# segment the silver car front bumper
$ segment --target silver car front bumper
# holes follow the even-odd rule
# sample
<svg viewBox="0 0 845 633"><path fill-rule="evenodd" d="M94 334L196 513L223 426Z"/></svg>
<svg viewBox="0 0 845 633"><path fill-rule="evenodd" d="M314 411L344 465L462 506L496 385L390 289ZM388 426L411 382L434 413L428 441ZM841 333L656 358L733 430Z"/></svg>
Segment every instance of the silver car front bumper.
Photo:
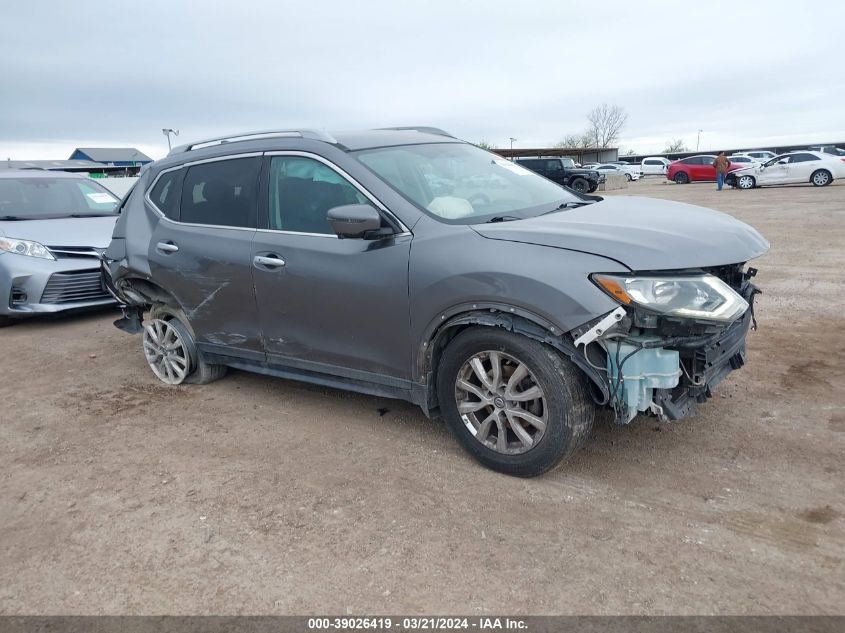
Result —
<svg viewBox="0 0 845 633"><path fill-rule="evenodd" d="M114 300L103 284L99 258L92 256L68 257L50 260L2 252L0 256L0 315L11 317L24 317L37 314L54 313L70 310L113 304Z"/></svg>

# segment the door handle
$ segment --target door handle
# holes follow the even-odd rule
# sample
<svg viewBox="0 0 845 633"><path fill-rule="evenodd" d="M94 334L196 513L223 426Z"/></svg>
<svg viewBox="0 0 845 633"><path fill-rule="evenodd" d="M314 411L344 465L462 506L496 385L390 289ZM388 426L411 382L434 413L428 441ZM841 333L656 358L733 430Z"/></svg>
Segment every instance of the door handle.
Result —
<svg viewBox="0 0 845 633"><path fill-rule="evenodd" d="M273 268L281 267L285 265L285 260L277 256L254 256L253 262L256 267L260 267L262 266L266 267Z"/></svg>
<svg viewBox="0 0 845 633"><path fill-rule="evenodd" d="M170 253L173 252L177 252L179 249L177 245L171 242L157 242L156 248L161 251Z"/></svg>

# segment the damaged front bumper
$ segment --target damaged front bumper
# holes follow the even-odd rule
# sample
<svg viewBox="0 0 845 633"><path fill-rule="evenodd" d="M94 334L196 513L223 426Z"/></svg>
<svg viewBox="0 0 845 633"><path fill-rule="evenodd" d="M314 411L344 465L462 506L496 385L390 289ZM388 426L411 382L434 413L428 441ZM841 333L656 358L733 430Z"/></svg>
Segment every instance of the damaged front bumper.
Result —
<svg viewBox="0 0 845 633"><path fill-rule="evenodd" d="M663 421L673 421L694 415L698 404L710 399L717 385L731 372L742 367L746 360L746 338L750 329L756 329L753 304L755 295L760 292L746 277L736 289L749 304L748 309L732 323L719 326L692 320L643 318L636 308L619 308L594 323L590 329L578 331L574 342L592 366L600 369L606 380L609 397L602 403L613 408L617 424L627 424L640 413L652 415Z"/></svg>

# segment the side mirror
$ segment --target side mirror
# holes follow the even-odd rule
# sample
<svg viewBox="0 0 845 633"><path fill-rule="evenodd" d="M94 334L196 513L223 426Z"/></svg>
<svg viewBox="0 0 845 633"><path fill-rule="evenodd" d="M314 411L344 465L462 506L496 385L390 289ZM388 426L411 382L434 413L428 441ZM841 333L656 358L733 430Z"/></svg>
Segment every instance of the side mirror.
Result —
<svg viewBox="0 0 845 633"><path fill-rule="evenodd" d="M377 209L368 204L351 204L334 207L328 211L327 218L334 232L341 238L363 238L368 231L377 231L381 226L381 217Z"/></svg>

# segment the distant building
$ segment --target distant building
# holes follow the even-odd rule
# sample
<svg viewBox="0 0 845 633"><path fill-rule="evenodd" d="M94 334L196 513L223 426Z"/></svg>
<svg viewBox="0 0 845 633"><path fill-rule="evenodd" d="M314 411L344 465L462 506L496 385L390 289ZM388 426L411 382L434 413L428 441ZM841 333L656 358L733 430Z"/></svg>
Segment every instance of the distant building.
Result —
<svg viewBox="0 0 845 633"><path fill-rule="evenodd" d="M76 148L69 158L71 160L85 160L116 167L140 167L151 162L154 160L135 148Z"/></svg>

